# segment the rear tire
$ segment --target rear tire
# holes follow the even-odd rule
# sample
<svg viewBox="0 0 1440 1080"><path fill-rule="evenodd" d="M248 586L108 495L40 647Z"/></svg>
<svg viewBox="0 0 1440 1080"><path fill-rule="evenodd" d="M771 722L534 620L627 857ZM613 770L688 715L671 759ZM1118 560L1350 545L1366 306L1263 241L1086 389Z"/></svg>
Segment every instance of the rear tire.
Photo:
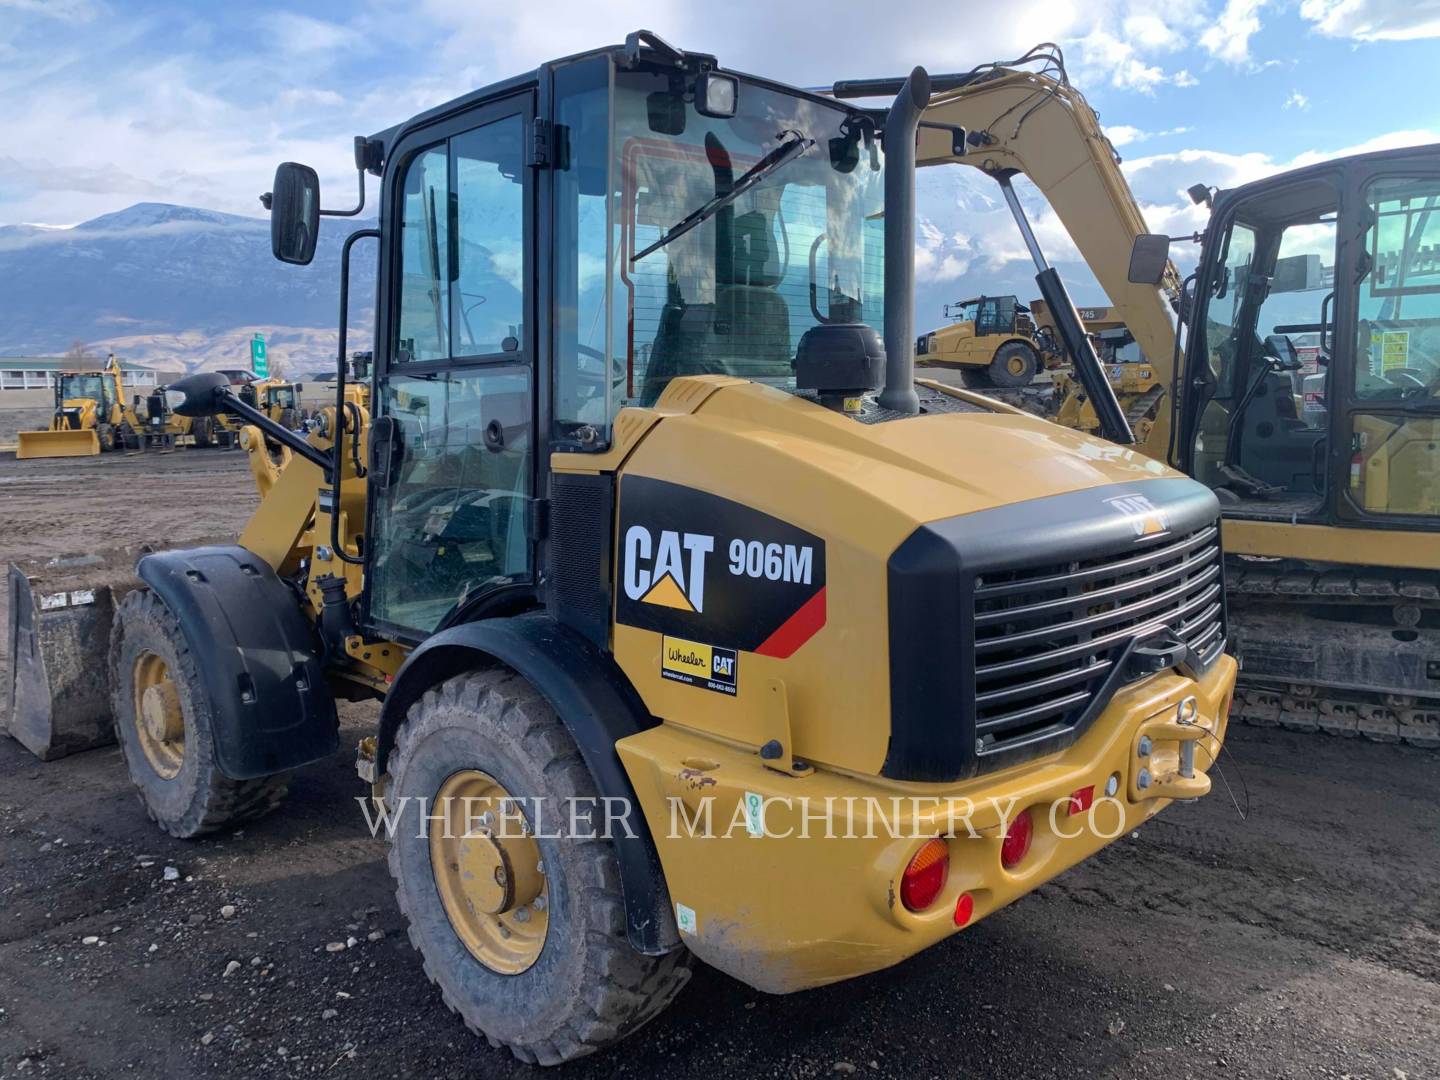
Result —
<svg viewBox="0 0 1440 1080"><path fill-rule="evenodd" d="M491 669L458 676L433 689L411 708L392 757L389 799L400 824L393 834L389 863L412 944L423 955L425 972L469 1028L526 1062L550 1065L583 1056L627 1036L663 1010L689 979L691 955L682 947L660 957L643 956L629 946L617 858L609 839L554 836L565 828L567 799L595 800L598 791L570 733L527 681L507 669ZM440 889L455 889L439 880L432 863L432 841L417 828L418 813L441 814L436 795L454 778L474 771L493 779L531 814L538 800L545 807L533 850L538 850L545 904L524 923L544 917L547 925L537 952L523 969L506 975L487 964L451 922ZM470 905L471 920L512 921L521 903L494 916L477 915ZM473 943L474 926L462 926Z"/></svg>
<svg viewBox="0 0 1440 1080"><path fill-rule="evenodd" d="M994 386L1006 388L1017 388L1027 386L1034 377L1038 368L1038 357L1031 347L1019 342L1012 341L1000 347L987 369L989 380Z"/></svg>
<svg viewBox="0 0 1440 1080"><path fill-rule="evenodd" d="M116 733L130 776L149 815L165 832L180 838L192 838L269 812L284 799L289 779L284 775L237 782L221 774L214 761L213 712L196 663L174 614L147 588L131 590L117 608L111 638L109 664Z"/></svg>
<svg viewBox="0 0 1440 1080"><path fill-rule="evenodd" d="M190 432L191 431L195 448L208 448L214 445L213 420L209 417L197 417L192 420Z"/></svg>

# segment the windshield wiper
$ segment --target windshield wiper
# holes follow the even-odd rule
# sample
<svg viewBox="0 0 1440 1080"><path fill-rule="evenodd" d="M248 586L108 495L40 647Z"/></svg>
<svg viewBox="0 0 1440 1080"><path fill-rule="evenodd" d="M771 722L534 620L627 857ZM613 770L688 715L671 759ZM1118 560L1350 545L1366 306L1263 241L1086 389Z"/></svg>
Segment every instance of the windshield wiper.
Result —
<svg viewBox="0 0 1440 1080"><path fill-rule="evenodd" d="M716 195L669 228L662 237L633 256L630 261L632 265L655 251L660 249L702 224L772 174L799 156L814 145L814 141L797 131L790 131L794 138L777 146L737 179L728 191Z"/></svg>

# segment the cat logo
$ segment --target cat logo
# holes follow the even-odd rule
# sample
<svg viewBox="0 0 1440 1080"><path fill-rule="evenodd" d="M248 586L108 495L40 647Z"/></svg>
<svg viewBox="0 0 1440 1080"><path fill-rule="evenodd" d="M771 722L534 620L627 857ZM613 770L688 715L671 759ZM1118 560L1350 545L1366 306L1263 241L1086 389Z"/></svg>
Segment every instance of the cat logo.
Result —
<svg viewBox="0 0 1440 1080"><path fill-rule="evenodd" d="M1166 534L1169 529L1169 523L1164 511L1158 507L1146 496L1138 494L1129 494L1110 498L1105 500L1111 507L1129 519L1137 541Z"/></svg>
<svg viewBox="0 0 1440 1080"><path fill-rule="evenodd" d="M649 528L638 524L630 526L625 535L623 584L626 596L631 600L694 613L704 612L706 556L715 550L715 539L712 535L662 530L656 539Z"/></svg>

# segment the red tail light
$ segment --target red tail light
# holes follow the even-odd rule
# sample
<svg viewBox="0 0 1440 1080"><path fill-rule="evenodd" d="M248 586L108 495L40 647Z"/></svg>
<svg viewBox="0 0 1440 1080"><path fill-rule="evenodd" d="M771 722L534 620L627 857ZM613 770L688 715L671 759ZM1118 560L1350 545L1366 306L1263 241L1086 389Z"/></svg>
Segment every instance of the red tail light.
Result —
<svg viewBox="0 0 1440 1080"><path fill-rule="evenodd" d="M1033 836L1033 825L1028 809L1019 814L1009 822L1002 844L1001 855L1002 865L1007 869L1012 869L1024 859L1030 847Z"/></svg>
<svg viewBox="0 0 1440 1080"><path fill-rule="evenodd" d="M913 912L922 911L933 903L944 887L948 876L949 852L944 839L932 838L923 845L912 858L902 876L900 891L901 900L906 909Z"/></svg>
<svg viewBox="0 0 1440 1080"><path fill-rule="evenodd" d="M1094 797L1094 785L1089 785L1074 792L1069 798L1068 815L1075 816L1082 814L1090 810L1093 805Z"/></svg>
<svg viewBox="0 0 1440 1080"><path fill-rule="evenodd" d="M970 893L963 893L957 900L954 916L954 922L957 927L963 927L967 925L972 917L974 905L973 898Z"/></svg>

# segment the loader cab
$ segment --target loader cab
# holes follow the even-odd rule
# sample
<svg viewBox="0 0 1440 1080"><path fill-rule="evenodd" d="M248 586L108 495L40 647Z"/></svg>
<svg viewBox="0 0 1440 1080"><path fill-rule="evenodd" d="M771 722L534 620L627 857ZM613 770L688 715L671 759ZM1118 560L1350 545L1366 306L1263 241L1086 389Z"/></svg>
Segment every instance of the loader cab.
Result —
<svg viewBox="0 0 1440 1080"><path fill-rule="evenodd" d="M1440 475L1433 466L1440 435L1440 146L1354 157L1219 193L1205 238L1187 334L1188 392L1181 395L1180 466L1216 490L1232 516L1262 520L1434 529L1440 521Z"/></svg>
<svg viewBox="0 0 1440 1080"><path fill-rule="evenodd" d="M794 88L721 70L712 57L628 47L603 50L544 65L537 72L469 95L371 138L383 147L377 316L372 379L376 437L385 445L386 469L370 478L362 623L400 641L417 641L450 623L523 609L538 602L537 567L543 566L551 453L604 453L621 409L654 404L673 377L723 373L795 390L795 354L804 332L822 323L863 321L883 333L883 162L874 115Z"/></svg>
<svg viewBox="0 0 1440 1080"><path fill-rule="evenodd" d="M107 423L120 400L114 374L92 371L63 373L56 381L55 411L63 427L78 429L86 425L84 417L86 400L93 402L95 423Z"/></svg>
<svg viewBox="0 0 1440 1080"><path fill-rule="evenodd" d="M97 411L104 413L117 401L117 392L113 375L99 372L74 372L61 375L56 386L57 403L74 400L91 400L96 402Z"/></svg>

